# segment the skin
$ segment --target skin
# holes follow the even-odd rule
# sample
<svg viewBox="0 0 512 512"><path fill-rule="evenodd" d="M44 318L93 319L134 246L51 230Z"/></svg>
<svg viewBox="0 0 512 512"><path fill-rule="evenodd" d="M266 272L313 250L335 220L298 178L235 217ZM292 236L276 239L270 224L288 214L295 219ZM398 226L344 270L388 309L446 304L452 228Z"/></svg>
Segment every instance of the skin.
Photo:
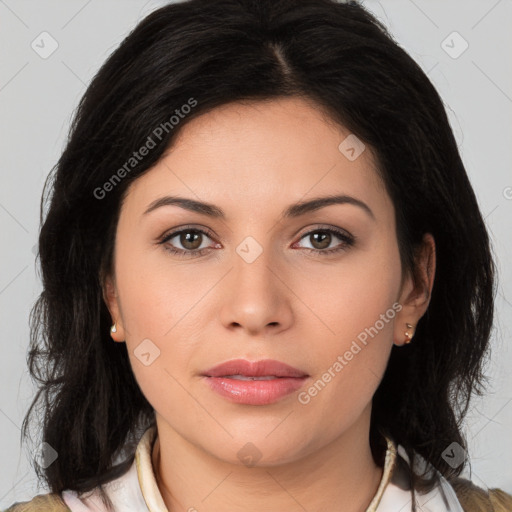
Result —
<svg viewBox="0 0 512 512"><path fill-rule="evenodd" d="M427 233L417 260L417 280L403 272L399 257L393 204L377 174L369 146L352 162L337 148L350 132L329 120L315 104L295 97L277 100L227 104L184 124L171 150L152 169L131 184L121 210L115 241L114 273L105 280L104 297L117 327L113 340L126 343L133 371L141 390L156 411L158 434L152 459L162 497L169 511L314 511L325 510L364 511L376 492L383 472L373 461L369 444L371 400L384 373L393 343L403 345L407 322L415 326L428 308L435 271L435 243ZM374 323L395 303L403 309L305 406L298 401L296 392L271 405L257 406L234 404L213 392L199 374L215 365L231 359L276 359L307 372L311 378L301 391L319 379L362 331ZM369 205L375 219L353 204L333 204L297 218L280 219L281 211L295 203L335 193L350 195ZM171 194L211 203L227 213L223 221L170 204L143 215L155 199ZM195 246L177 235L166 243L178 249L207 248L202 255L183 259L166 251L159 238L182 226L210 229L214 236L201 235ZM357 238L354 244L330 255L310 253L307 248L328 249L346 245L335 235L324 244L310 233L335 226ZM161 353L148 367L134 353L143 339L150 339ZM264 251L250 264L235 250L250 235ZM244 465L236 455L246 443L252 443L262 456L253 468Z"/></svg>

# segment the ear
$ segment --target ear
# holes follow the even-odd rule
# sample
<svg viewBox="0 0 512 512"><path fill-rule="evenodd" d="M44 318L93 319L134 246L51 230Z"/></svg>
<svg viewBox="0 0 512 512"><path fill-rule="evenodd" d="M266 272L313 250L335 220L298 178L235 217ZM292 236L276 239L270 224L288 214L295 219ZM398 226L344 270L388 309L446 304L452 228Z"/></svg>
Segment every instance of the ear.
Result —
<svg viewBox="0 0 512 512"><path fill-rule="evenodd" d="M116 332L111 332L111 337L117 342L125 342L125 331L120 311L119 299L116 286L115 280L110 274L104 278L102 289L103 298L108 308L112 318L112 324L116 323Z"/></svg>
<svg viewBox="0 0 512 512"><path fill-rule="evenodd" d="M434 281L436 266L436 254L435 241L433 237L430 233L426 233L423 238L421 245L416 251L415 256L415 268L413 274L409 273L404 280L398 302L403 306L396 318L394 336L395 344L399 346L408 343L414 334L417 324L426 311L429 305ZM408 328L407 324L412 325L412 328Z"/></svg>

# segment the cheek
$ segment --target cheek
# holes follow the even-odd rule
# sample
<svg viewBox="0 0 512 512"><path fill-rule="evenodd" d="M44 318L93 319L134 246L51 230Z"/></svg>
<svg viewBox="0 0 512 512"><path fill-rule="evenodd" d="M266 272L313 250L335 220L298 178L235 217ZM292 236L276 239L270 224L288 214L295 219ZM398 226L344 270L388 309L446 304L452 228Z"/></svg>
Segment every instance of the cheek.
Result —
<svg viewBox="0 0 512 512"><path fill-rule="evenodd" d="M306 297L305 303L320 321L323 334L324 341L331 341L326 345L331 345L333 350L341 350L361 333L379 321L378 328L384 337L391 335L393 321L383 324L378 320L391 308L398 298L401 278L401 267L398 248L386 239L379 239L359 251L348 252L337 264L310 266L306 272L295 273L301 276L294 289L300 297ZM396 310L392 309L385 318L393 320Z"/></svg>
<svg viewBox="0 0 512 512"><path fill-rule="evenodd" d="M150 252L141 250L135 243L125 243L118 246L118 256L116 260L116 276L127 349L134 374L141 389L150 402L158 401L163 389L175 391L176 381L173 376L180 381L188 370L190 358L196 344L190 342L191 336L189 315L193 298L186 293L187 287L184 282L178 282L177 275L164 265L153 257L162 248L156 248ZM195 299L196 303L200 294Z"/></svg>
<svg viewBox="0 0 512 512"><path fill-rule="evenodd" d="M309 286L308 303L327 328L321 327L324 334L311 355L312 366L315 370L314 381L303 397L302 403L312 403L311 411L316 410L320 416L329 415L336 417L339 422L347 421L347 415L357 417L370 401L384 373L393 343L394 324L396 315L402 308L397 302L400 284L401 270L398 249L382 240L380 249L357 254L345 264L333 269L328 279L315 288ZM309 274L312 279L320 277Z"/></svg>
<svg viewBox="0 0 512 512"><path fill-rule="evenodd" d="M160 339L166 334L170 334L174 326L185 312L187 290L192 288L178 279L179 273L173 271L173 266L165 257L165 252L162 247L152 245L146 240L139 240L133 237L129 238L121 231L118 238L119 242L117 247L116 268L117 285L121 299L121 312L128 337L135 339L151 338Z"/></svg>
<svg viewBox="0 0 512 512"><path fill-rule="evenodd" d="M133 373L140 389L153 408L167 417L179 417L183 414L194 414L193 402L183 386L187 386L191 366L190 362L197 347L190 323L192 316L189 303L191 299L184 298L178 283L169 280L170 275L165 275L153 267L150 271L142 265L136 266L137 258L134 256L129 264L119 266L119 276L125 276L119 291L122 301L122 310L123 320L126 324L126 345Z"/></svg>

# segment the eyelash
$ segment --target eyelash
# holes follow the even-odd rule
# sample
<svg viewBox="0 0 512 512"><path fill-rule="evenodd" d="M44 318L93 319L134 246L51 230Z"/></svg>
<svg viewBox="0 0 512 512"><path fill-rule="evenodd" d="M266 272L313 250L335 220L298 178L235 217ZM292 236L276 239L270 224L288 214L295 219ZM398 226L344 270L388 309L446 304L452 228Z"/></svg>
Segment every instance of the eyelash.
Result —
<svg viewBox="0 0 512 512"><path fill-rule="evenodd" d="M211 233L205 230L198 228L186 227L165 235L161 239L159 243L160 244L164 245L164 249L170 253L184 258L191 257L200 256L210 248L206 248L193 250L185 250L177 249L165 244L172 238L185 232L191 232L200 233L209 237L213 238ZM317 249L305 248L305 250L318 254L331 254L346 250L350 247L354 245L356 238L340 230L333 228L317 228L302 235L300 240L314 233L320 232L333 234L344 242L337 247L323 250Z"/></svg>

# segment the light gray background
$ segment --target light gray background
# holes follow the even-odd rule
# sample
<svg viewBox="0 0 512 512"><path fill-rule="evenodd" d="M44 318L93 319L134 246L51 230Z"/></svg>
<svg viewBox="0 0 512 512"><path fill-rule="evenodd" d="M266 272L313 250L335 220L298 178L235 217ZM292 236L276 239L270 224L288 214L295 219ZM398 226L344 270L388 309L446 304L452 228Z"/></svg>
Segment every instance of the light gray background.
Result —
<svg viewBox="0 0 512 512"><path fill-rule="evenodd" d="M72 113L90 80L104 61L139 20L164 2L137 0L0 0L0 145L0 256L0 323L2 350L0 378L0 509L47 490L39 486L27 461L27 446L20 447L20 426L34 391L25 363L29 337L28 313L42 287L35 270L34 251L39 225L39 202L44 179L62 151ZM506 0L366 0L363 4L385 22L396 39L424 69L442 96L468 172L490 231L498 261L500 275L492 358L488 365L489 393L485 398L474 402L466 426L474 482L485 487L499 487L512 493L512 349L512 244L511 240L512 200L512 125L511 121L512 105L512 0ZM42 47L40 34L46 30L58 43L58 49L45 60L31 48L33 40ZM44 48L50 48L48 38Z"/></svg>

